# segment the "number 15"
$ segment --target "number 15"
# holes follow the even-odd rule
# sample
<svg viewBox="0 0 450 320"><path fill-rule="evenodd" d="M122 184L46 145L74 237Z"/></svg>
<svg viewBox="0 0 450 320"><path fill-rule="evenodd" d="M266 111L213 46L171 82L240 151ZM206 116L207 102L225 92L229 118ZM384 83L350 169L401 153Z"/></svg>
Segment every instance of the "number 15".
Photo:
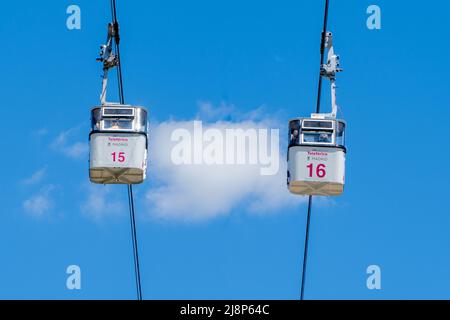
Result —
<svg viewBox="0 0 450 320"><path fill-rule="evenodd" d="M125 153L123 152L119 152L118 154L115 152L114 152L110 155L112 155L113 162L118 162L122 163L125 162Z"/></svg>

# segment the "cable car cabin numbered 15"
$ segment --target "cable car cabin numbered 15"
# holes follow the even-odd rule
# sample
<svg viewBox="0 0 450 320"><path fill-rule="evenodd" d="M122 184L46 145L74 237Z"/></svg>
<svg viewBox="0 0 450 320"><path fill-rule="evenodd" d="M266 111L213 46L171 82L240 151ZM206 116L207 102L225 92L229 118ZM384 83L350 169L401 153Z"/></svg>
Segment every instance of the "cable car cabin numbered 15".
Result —
<svg viewBox="0 0 450 320"><path fill-rule="evenodd" d="M311 195L334 196L342 194L345 182L345 161L346 149L344 145L345 124L342 120L326 119L299 118L290 121L289 125L290 129L289 138L288 161L288 188L293 194Z"/></svg>
<svg viewBox="0 0 450 320"><path fill-rule="evenodd" d="M92 130L90 134L90 180L95 183L104 184L138 184L143 182L146 177L147 151L147 112L144 108L127 105L103 105L92 109L91 115L92 121Z"/></svg>

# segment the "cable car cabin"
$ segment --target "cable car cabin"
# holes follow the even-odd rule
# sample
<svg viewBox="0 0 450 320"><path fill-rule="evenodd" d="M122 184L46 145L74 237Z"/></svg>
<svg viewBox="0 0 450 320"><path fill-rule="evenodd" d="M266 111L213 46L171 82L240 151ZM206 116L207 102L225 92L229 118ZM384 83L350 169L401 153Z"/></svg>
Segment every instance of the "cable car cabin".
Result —
<svg viewBox="0 0 450 320"><path fill-rule="evenodd" d="M329 119L299 118L290 121L289 126L288 173L288 188L291 193L303 195L311 195L334 196L342 194L344 188L345 178L345 161L346 151L344 137L345 139L345 122L341 120Z"/></svg>
<svg viewBox="0 0 450 320"><path fill-rule="evenodd" d="M90 143L90 178L91 182L101 184L138 184L143 182L146 177L147 155L147 112L145 108L128 105L111 104L95 107L91 110L92 130L89 137Z"/></svg>

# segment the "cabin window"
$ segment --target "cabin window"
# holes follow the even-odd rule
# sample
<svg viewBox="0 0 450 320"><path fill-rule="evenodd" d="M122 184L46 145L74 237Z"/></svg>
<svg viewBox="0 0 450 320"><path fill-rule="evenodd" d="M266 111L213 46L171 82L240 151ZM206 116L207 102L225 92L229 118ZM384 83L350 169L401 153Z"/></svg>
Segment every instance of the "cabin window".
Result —
<svg viewBox="0 0 450 320"><path fill-rule="evenodd" d="M333 133L331 132L303 132L303 142L306 143L324 143L331 144L333 141Z"/></svg>
<svg viewBox="0 0 450 320"><path fill-rule="evenodd" d="M336 144L340 146L344 146L345 144L345 123L341 122L339 122L337 123L336 136Z"/></svg>
<svg viewBox="0 0 450 320"><path fill-rule="evenodd" d="M132 130L133 128L133 124L131 120L115 119L105 119L104 122L104 130Z"/></svg>

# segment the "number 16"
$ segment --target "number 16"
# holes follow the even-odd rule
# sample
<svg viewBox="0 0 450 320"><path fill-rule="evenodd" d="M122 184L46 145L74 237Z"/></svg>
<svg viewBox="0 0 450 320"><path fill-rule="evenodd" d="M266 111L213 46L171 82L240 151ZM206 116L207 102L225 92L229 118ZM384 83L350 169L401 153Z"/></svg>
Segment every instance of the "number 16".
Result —
<svg viewBox="0 0 450 320"><path fill-rule="evenodd" d="M317 177L319 178L323 178L326 176L326 172L325 168L326 168L325 164L319 164L316 168L315 172ZM309 170L309 177L313 177L313 170L314 166L311 162L311 164L307 165L307 167Z"/></svg>

